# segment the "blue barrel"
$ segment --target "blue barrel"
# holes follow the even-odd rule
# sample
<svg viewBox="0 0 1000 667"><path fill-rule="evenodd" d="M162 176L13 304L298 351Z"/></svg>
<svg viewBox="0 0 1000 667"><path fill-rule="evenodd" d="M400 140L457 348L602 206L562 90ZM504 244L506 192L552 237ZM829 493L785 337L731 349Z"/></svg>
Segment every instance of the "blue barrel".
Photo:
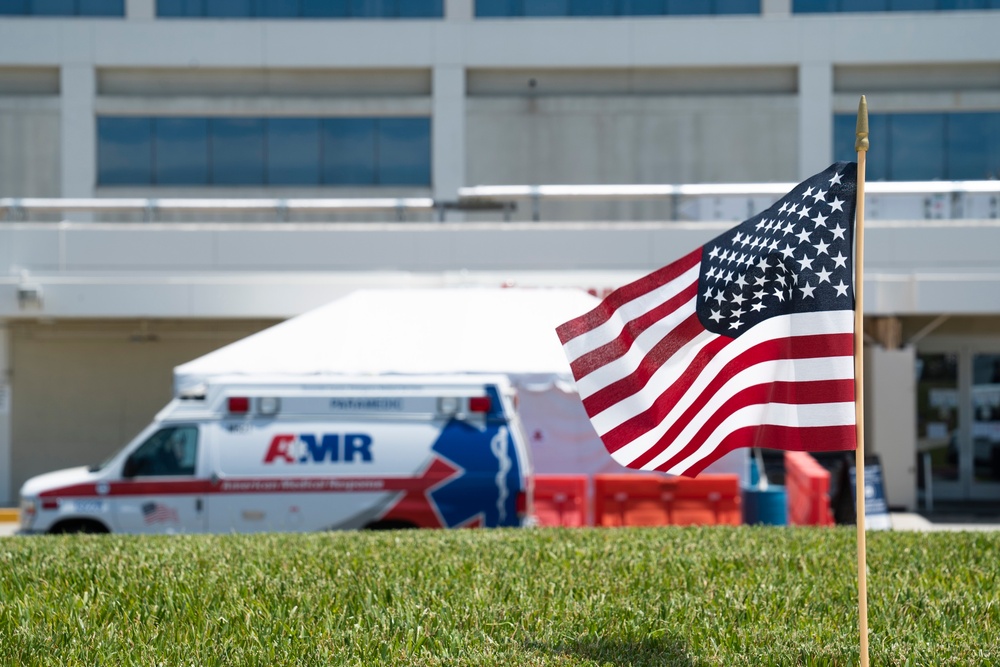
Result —
<svg viewBox="0 0 1000 667"><path fill-rule="evenodd" d="M787 525L787 494L784 486L770 485L767 489L751 488L744 488L742 492L742 499L744 523L751 525L757 524L772 525Z"/></svg>

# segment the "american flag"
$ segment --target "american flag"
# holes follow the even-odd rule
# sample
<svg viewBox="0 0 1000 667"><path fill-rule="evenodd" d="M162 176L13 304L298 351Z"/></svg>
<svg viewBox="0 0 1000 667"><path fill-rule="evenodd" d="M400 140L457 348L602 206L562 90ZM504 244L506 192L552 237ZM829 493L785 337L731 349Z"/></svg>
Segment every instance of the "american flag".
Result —
<svg viewBox="0 0 1000 667"><path fill-rule="evenodd" d="M771 207L673 263L611 293L597 308L557 328L584 406L597 432L614 459L626 467L694 476L723 455L741 446L810 451L855 449L853 228L856 193L856 163L837 163L800 184Z"/></svg>
<svg viewBox="0 0 1000 667"><path fill-rule="evenodd" d="M174 508L155 502L148 502L143 504L141 508L145 524L162 523L175 523L179 521L178 514Z"/></svg>

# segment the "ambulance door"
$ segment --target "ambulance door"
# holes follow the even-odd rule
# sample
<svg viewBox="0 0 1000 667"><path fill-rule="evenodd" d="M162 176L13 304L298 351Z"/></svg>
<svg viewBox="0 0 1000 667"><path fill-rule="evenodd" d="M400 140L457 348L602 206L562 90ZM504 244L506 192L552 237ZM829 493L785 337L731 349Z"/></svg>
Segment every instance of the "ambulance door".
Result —
<svg viewBox="0 0 1000 667"><path fill-rule="evenodd" d="M167 425L155 431L126 458L122 471L122 481L114 484L112 492L117 530L130 533L189 533L205 531L207 510L205 495L207 481L202 473L207 467L207 459L201 442L199 425Z"/></svg>

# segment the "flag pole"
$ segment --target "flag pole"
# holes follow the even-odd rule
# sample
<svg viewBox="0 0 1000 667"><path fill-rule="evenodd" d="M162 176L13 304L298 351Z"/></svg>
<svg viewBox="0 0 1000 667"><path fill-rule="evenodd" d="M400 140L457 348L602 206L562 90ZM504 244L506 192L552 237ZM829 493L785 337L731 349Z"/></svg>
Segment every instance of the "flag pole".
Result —
<svg viewBox="0 0 1000 667"><path fill-rule="evenodd" d="M862 95L858 109L855 148L857 152L857 181L855 237L856 241L855 264L855 311L854 334L856 435L857 442L855 471L858 574L860 649L860 663L862 667L869 667L867 601L864 461L864 396L863 353L864 347L863 306L864 213L866 156L869 146L868 115L866 97Z"/></svg>

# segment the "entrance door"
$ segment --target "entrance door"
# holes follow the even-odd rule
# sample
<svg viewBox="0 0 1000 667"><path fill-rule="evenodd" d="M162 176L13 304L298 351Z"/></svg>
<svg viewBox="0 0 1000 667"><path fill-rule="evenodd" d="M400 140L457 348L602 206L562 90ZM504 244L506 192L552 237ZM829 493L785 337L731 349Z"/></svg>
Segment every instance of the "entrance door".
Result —
<svg viewBox="0 0 1000 667"><path fill-rule="evenodd" d="M1000 353L963 345L951 351L926 351L917 355L917 443L920 489L925 508L932 506L934 500L975 500L1000 499Z"/></svg>
<svg viewBox="0 0 1000 667"><path fill-rule="evenodd" d="M148 437L125 461L122 473L123 481L114 484L113 492L117 528L123 532L136 533L204 532L206 511L203 485L197 476L199 465L199 427L192 425L179 425L161 428Z"/></svg>
<svg viewBox="0 0 1000 667"><path fill-rule="evenodd" d="M972 364L971 383L971 426L969 455L972 469L972 497L989 497L1000 494L1000 353L973 353L971 358Z"/></svg>

